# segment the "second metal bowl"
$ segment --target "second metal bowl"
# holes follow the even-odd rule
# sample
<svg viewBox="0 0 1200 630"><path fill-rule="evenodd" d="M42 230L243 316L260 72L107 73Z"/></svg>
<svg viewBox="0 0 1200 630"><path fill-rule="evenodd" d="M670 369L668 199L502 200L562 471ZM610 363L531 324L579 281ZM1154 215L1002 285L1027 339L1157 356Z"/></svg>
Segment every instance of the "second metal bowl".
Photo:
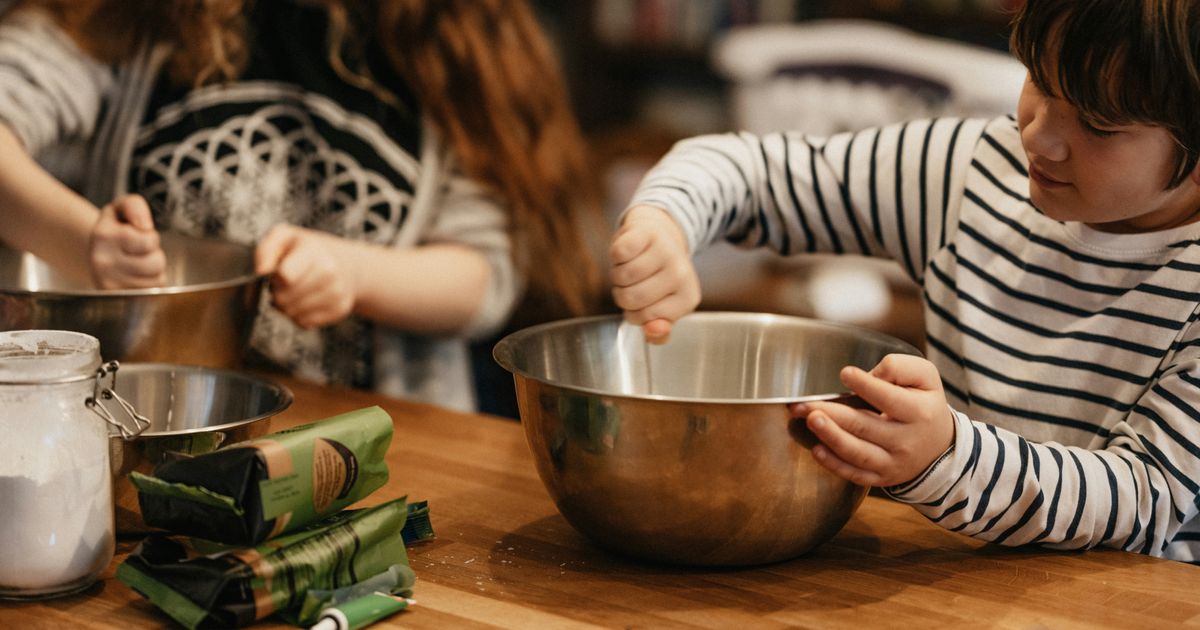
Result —
<svg viewBox="0 0 1200 630"><path fill-rule="evenodd" d="M292 391L272 381L236 371L170 364L127 363L119 366L113 390L151 423L147 430L129 442L117 437L110 438L110 458L113 475L113 490L118 533L129 534L150 531L141 518L136 490L127 477L131 470L151 474L155 466L174 454L197 455L269 433L271 417L287 409L293 400Z"/></svg>

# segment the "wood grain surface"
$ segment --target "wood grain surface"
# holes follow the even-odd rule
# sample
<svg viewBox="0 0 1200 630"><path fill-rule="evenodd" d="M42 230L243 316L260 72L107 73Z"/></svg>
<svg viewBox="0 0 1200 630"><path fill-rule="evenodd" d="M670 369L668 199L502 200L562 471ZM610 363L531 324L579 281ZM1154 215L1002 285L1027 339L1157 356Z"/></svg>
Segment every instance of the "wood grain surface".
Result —
<svg viewBox="0 0 1200 630"><path fill-rule="evenodd" d="M612 555L587 543L558 513L538 479L519 424L506 419L464 414L352 390L319 387L272 375L293 390L296 403L273 422L272 431L378 403L394 417L395 433L388 457L392 480L363 503L368 505L404 495L428 501L437 539L409 547L410 561L418 577L414 596L419 604L376 625L381 628L871 628L988 627L1013 628L1174 628L1200 625L1200 567L1115 551L1064 552L997 547L943 531L905 506L870 496L841 533L806 557L770 566L733 570L703 570L649 565ZM114 578L115 567L138 541L120 540L117 558L99 583L80 595L37 602L0 602L0 628L115 628L172 627L170 619ZM256 627L289 627L270 619Z"/></svg>

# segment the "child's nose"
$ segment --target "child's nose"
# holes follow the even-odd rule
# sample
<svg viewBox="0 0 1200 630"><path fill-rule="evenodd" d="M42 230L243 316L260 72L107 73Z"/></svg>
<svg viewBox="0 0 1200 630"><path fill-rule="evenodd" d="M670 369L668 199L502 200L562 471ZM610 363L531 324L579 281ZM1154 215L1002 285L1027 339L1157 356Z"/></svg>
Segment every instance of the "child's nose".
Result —
<svg viewBox="0 0 1200 630"><path fill-rule="evenodd" d="M1058 162L1065 161L1069 155L1069 147L1064 134L1064 121L1047 105L1037 107L1033 117L1021 129L1022 142L1028 152L1044 159Z"/></svg>

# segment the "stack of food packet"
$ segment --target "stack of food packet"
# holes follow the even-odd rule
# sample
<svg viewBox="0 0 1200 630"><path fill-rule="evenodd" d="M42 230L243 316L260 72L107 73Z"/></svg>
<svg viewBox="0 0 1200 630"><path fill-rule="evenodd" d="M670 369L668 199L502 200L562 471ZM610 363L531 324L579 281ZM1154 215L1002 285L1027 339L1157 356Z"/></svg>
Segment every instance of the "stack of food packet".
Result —
<svg viewBox="0 0 1200 630"><path fill-rule="evenodd" d="M408 596L415 578L409 566L405 544L433 538L426 502L408 503L404 497L365 509L343 510L384 485L389 477L385 457L392 435L392 420L380 407L370 407L233 445L203 455L163 462L151 476L131 473L145 523L168 532L148 536L118 569L117 577L187 628L243 626L277 613L292 624L311 625L325 609L363 595L379 593Z"/></svg>

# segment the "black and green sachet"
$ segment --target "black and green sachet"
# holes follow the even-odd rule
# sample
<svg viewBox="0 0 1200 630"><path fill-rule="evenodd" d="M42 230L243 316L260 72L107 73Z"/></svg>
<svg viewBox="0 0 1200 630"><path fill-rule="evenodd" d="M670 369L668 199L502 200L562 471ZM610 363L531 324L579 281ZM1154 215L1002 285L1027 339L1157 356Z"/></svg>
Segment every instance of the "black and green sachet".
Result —
<svg viewBox="0 0 1200 630"><path fill-rule="evenodd" d="M386 577L389 591L408 591L415 578L409 568L405 545L434 537L426 502L408 504L401 498L371 508L343 511L297 532L278 537L256 547L225 546L199 539L161 535L149 535L117 569L117 577L187 628L244 626L277 613L293 623L312 623L323 604L336 599L338 593L353 592L352 585L375 586Z"/></svg>
<svg viewBox="0 0 1200 630"><path fill-rule="evenodd" d="M284 533L294 531L342 509L363 498L386 483L388 472L385 456L392 436L392 420L380 407L369 407L229 446L202 455L161 463L151 476L131 472L130 478L137 490L143 518L149 526L232 545L254 545Z"/></svg>

